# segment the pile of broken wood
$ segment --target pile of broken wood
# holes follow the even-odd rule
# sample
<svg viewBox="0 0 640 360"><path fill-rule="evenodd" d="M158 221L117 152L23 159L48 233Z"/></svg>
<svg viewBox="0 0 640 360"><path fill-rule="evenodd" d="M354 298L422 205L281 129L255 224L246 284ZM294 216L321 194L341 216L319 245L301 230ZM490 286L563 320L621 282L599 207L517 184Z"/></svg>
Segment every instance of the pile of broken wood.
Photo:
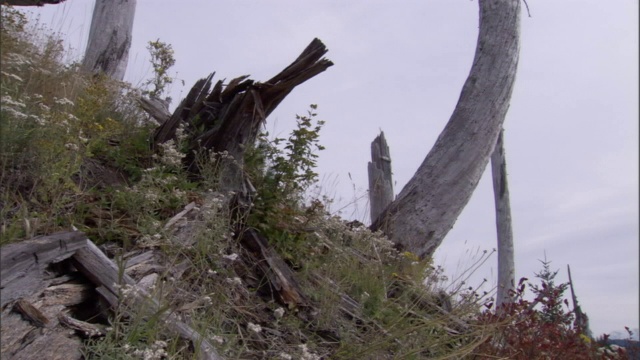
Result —
<svg viewBox="0 0 640 360"><path fill-rule="evenodd" d="M1 255L1 351L3 359L35 359L47 353L47 359L81 359L82 339L104 336L106 329L94 320L106 319L108 310L117 307L123 301L131 302L129 308L147 308L150 314L163 317L168 327L175 335L190 341L195 346L199 346L200 359L221 359L209 341L170 312L161 310L159 301L146 291L157 277L161 266L153 261L154 255L153 250L122 256L126 259L120 267L81 232L74 231L55 234L4 246ZM137 289L130 298L122 296L122 288L128 286Z"/></svg>

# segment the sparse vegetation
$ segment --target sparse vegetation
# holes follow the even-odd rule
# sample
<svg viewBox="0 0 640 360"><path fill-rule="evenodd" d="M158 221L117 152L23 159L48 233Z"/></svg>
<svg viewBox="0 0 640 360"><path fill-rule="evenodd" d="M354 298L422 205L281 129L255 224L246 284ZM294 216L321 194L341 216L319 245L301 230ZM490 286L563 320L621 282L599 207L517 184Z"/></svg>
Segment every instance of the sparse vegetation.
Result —
<svg viewBox="0 0 640 360"><path fill-rule="evenodd" d="M247 224L261 231L291 268L309 300L308 308L289 308L278 303L255 272L247 250L240 246L230 225L229 193L219 192L216 168L225 154L200 154L196 157L201 170L197 183L189 179L182 164L184 146L179 130L176 141L165 142L156 154L150 148L148 140L154 125L138 107L136 97L143 93L158 96L171 81L166 75L173 62L171 47L158 41L150 43L156 74L152 90L142 90L101 77L81 73L78 65L63 63L64 47L57 37L40 38L19 11L3 6L0 39L2 65L0 127L0 233L2 245L76 226L96 243L116 246L116 261L123 267L123 254L154 248L158 278L147 290L162 300L162 311L173 311L207 337L226 358L295 359L402 359L514 358L539 359L556 351L583 356L574 358L614 358L609 353L596 353L596 346L571 328L570 316L559 302L565 287L553 285L553 276L545 262L540 287L532 287L543 307L540 311L523 299L525 287L522 281L513 304L498 316L493 313L484 294L442 291L443 270L409 252L399 253L384 235L326 213L322 198L305 201L305 193L317 180L315 169L322 120L317 120L317 106L313 104L305 116L296 116L298 126L287 139L270 140L265 133L247 153L244 171L256 187L257 195ZM134 359L192 359L194 350L185 342L168 334L159 314L149 314L143 307L131 309L125 302L101 320L108 329L106 337L85 341L85 358ZM192 201L198 207L177 225L168 228L167 221ZM121 288L124 299L136 288Z"/></svg>

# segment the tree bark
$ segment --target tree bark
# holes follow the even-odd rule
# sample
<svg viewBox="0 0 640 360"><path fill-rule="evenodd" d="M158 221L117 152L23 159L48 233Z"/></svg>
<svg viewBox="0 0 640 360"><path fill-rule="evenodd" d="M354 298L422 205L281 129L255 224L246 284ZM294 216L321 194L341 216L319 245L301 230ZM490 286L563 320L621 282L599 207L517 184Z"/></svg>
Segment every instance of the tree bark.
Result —
<svg viewBox="0 0 640 360"><path fill-rule="evenodd" d="M372 224L382 214L384 210L393 200L393 190L390 152L383 131L374 140L371 144L371 155L372 161L368 163L369 190L370 206L370 216Z"/></svg>
<svg viewBox="0 0 640 360"><path fill-rule="evenodd" d="M96 0L92 19L87 47L82 67L88 72L103 73L115 80L123 80L127 65L129 49L131 45L133 24L136 4L136 0Z"/></svg>
<svg viewBox="0 0 640 360"><path fill-rule="evenodd" d="M432 255L449 231L468 202L482 175L493 151L508 108L514 83L519 56L521 0L479 0L480 14L478 41L474 61L469 75L464 85L457 105L449 121L416 173L385 212L372 226L373 230L381 229L401 248L410 251L423 258Z"/></svg>
<svg viewBox="0 0 640 360"><path fill-rule="evenodd" d="M503 129L500 134L491 158L493 184L496 214L496 219L498 251L498 280L496 309L499 309L503 304L510 303L512 297L511 292L515 287L515 275L514 252L512 226L509 193L506 170L506 162L504 150L503 135Z"/></svg>
<svg viewBox="0 0 640 360"><path fill-rule="evenodd" d="M66 0L4 0L0 3L3 5L16 6L38 6L58 4L65 1Z"/></svg>

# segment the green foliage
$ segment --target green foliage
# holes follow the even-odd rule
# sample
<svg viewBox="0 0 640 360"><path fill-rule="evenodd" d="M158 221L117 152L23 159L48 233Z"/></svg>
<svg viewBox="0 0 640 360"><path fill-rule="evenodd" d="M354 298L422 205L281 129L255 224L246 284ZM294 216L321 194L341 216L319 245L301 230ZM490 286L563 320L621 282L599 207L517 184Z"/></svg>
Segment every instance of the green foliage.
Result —
<svg viewBox="0 0 640 360"><path fill-rule="evenodd" d="M318 174L314 171L318 156L315 152L325 149L319 142L319 133L325 122L317 119L317 105L311 104L306 116L296 115L297 126L287 139L279 138L269 141L267 133L260 135L254 148L247 152L246 161L248 172L258 191L248 224L261 230L278 248L288 258L292 258L295 247L305 239L304 233L300 231L310 214L322 209L321 204L316 200L309 209L304 209L304 196L308 188L317 181Z"/></svg>
<svg viewBox="0 0 640 360"><path fill-rule="evenodd" d="M150 61L152 65L154 73L154 77L146 82L145 86L153 86L153 90L145 90L143 93L150 96L158 98L166 91L167 86L173 83L174 79L168 74L169 70L175 63L174 52L171 45L163 42L159 40L149 42L147 48L149 50L151 57Z"/></svg>
<svg viewBox="0 0 640 360"><path fill-rule="evenodd" d="M160 156L154 158L148 142L152 128L139 108L137 101L140 90L100 75L88 76L80 72L77 64L65 64L62 60L65 53L61 40L54 36L41 37L42 30L30 25L19 11L3 5L0 50L2 64L0 97L2 104L0 112L0 217L2 243L77 227L99 242L112 240L129 246L134 242L157 234L161 229L160 223L187 203L187 192L194 188L176 162L182 156L174 144L167 144ZM161 42L155 42L156 59L161 72L156 75L166 76L171 53ZM155 82L157 91L161 91L167 82L165 78Z"/></svg>

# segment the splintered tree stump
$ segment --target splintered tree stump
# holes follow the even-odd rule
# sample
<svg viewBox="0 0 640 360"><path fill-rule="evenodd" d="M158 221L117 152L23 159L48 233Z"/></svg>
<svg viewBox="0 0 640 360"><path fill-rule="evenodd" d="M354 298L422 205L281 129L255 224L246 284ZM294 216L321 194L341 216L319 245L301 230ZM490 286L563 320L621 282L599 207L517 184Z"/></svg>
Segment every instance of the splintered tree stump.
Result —
<svg viewBox="0 0 640 360"><path fill-rule="evenodd" d="M253 144L265 119L293 89L333 65L331 61L322 57L328 50L319 39L314 39L296 60L278 74L265 82L256 82L245 75L233 79L224 85L224 80L218 80L212 88L214 73L197 81L188 94L170 116L165 110L152 100L141 100L143 107L150 115L159 120L167 119L154 133L152 143L156 146L176 138L176 131L182 123L188 136L189 150L185 159L185 166L191 174L199 175L200 171L196 154L211 150L219 153L226 152L233 158L233 164L225 167L222 178L222 186L224 190L243 190L242 171L243 157L245 149Z"/></svg>

